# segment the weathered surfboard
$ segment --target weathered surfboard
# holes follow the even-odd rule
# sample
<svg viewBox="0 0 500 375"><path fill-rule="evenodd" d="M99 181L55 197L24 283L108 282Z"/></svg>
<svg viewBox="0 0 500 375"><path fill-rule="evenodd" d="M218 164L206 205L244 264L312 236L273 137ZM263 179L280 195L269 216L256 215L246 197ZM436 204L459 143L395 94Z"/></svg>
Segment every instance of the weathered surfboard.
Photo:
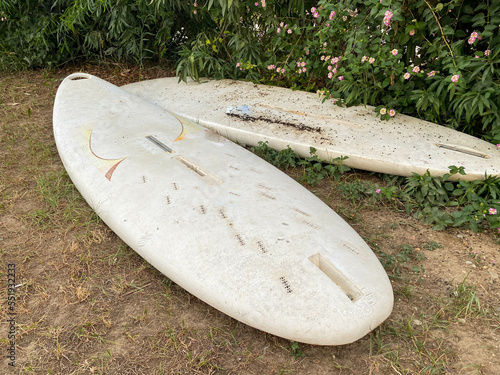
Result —
<svg viewBox="0 0 500 375"><path fill-rule="evenodd" d="M89 74L77 73L66 78L59 87L54 106L54 135L61 159L73 182L86 200L108 226L142 257L169 278L202 300L228 315L255 328L292 340L321 345L340 345L358 340L383 322L390 315L393 305L392 285L378 259L359 235L327 205L291 178L243 148L203 127L173 116L157 106Z"/></svg>

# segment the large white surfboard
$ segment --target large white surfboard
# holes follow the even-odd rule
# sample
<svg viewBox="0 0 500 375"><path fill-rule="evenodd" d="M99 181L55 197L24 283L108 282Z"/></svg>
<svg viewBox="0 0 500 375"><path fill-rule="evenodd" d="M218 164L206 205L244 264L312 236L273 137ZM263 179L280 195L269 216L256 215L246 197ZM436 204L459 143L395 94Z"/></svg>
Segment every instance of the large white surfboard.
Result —
<svg viewBox="0 0 500 375"><path fill-rule="evenodd" d="M199 298L228 315L255 328L292 340L321 345L338 345L352 342L366 335L388 317L393 307L392 285L378 259L358 234L327 205L291 178L243 148L203 127L175 117L153 104L91 75L78 73L66 78L59 87L54 106L54 135L61 159L72 180L85 199L109 227L147 261L172 280Z"/></svg>
<svg viewBox="0 0 500 375"><path fill-rule="evenodd" d="M412 172L423 174L428 170L432 176L441 176L449 172L449 166L465 167L466 177L458 174L452 178L468 180L484 179L485 175L500 175L500 150L492 144L448 128L401 114L387 122L376 118L373 107L359 107L342 108L327 102L323 104L317 94L232 80L206 81L200 84L192 81L178 83L178 78L172 77L134 83L122 87L128 91L145 98L179 115L202 125L240 144L256 146L261 141L267 141L270 147L280 150L289 146L302 157L310 157L310 146L317 148L317 157L328 162L337 157L348 156L345 164L354 168L383 173L405 176L411 176Z"/></svg>

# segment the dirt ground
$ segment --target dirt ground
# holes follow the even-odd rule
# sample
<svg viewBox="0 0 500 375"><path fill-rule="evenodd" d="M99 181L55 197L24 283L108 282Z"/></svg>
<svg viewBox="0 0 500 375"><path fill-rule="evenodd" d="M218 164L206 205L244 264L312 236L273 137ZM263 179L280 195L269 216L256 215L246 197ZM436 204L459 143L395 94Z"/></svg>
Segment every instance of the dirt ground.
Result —
<svg viewBox="0 0 500 375"><path fill-rule="evenodd" d="M0 262L1 291L0 328L1 373L72 374L468 374L500 375L500 248L498 234L488 231L475 234L465 229L449 229L438 233L395 207L376 206L338 187L351 181L370 181L383 184L379 177L358 171L345 177L343 182L327 181L310 189L341 215L368 243L385 266L393 284L395 303L391 316L372 333L352 344L336 347L326 347L294 343L254 329L226 316L180 288L148 264L99 220L73 186L65 172L57 152L52 133L52 108L57 87L65 76L75 71L86 71L119 85L173 74L167 69L153 68L141 69L119 65L93 66L88 65L60 70L1 74L0 79ZM300 171L287 171L296 179Z"/></svg>

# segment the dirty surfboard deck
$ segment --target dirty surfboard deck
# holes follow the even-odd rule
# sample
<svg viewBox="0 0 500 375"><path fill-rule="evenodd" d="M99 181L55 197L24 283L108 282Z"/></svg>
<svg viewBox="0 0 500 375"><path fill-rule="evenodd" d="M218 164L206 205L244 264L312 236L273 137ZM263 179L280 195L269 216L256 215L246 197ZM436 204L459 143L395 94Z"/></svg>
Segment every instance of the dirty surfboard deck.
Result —
<svg viewBox="0 0 500 375"><path fill-rule="evenodd" d="M451 178L469 180L484 179L485 175L500 175L500 150L492 144L445 127L408 116L399 114L390 121L382 121L375 116L373 107L359 107L342 108L327 102L323 103L316 94L234 80L214 80L198 83L191 81L178 83L177 77L143 81L123 86L124 90L140 96L178 115L202 125L240 144L255 146L261 141L276 149L283 149L289 146L302 157L310 157L310 147L316 148L318 157L326 162L341 156L347 156L346 165L364 170L410 177L412 173L424 174L428 169L433 176L441 176L449 172L449 166L464 167L467 176L456 175Z"/></svg>
<svg viewBox="0 0 500 375"><path fill-rule="evenodd" d="M66 78L59 87L54 104L54 135L61 159L71 179L89 204L109 227L148 262L180 286L222 312L253 327L291 340L322 345L338 345L350 343L366 335L388 317L393 307L392 285L378 259L359 235L327 205L291 178L245 149L201 126L173 116L159 107L94 76L78 73Z"/></svg>

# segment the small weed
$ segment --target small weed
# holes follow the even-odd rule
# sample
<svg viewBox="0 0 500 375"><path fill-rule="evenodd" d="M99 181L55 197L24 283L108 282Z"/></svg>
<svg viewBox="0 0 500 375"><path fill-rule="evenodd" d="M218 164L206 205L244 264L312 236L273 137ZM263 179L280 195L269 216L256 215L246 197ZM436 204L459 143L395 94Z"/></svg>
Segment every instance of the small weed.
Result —
<svg viewBox="0 0 500 375"><path fill-rule="evenodd" d="M278 151L268 146L268 141L264 142L260 141L257 146L251 148L251 151L268 162L272 164L278 168L285 169L292 168L296 167L301 159L289 146L285 149Z"/></svg>
<svg viewBox="0 0 500 375"><path fill-rule="evenodd" d="M299 343L294 341L290 345L290 350L292 355L297 359L301 357L305 356L299 345Z"/></svg>
<svg viewBox="0 0 500 375"><path fill-rule="evenodd" d="M393 278L397 278L401 277L403 267L408 268L404 265L411 261L420 261L424 259L422 254L414 250L412 246L406 245L402 245L399 252L394 255L385 253L386 252L380 251L378 252L378 256L383 266L388 273L389 277ZM422 265L412 267L412 271L416 273L421 277L425 271Z"/></svg>
<svg viewBox="0 0 500 375"><path fill-rule="evenodd" d="M424 245L423 246L424 248L430 251L433 251L439 248L443 248L443 246L439 244L434 241L431 241Z"/></svg>
<svg viewBox="0 0 500 375"><path fill-rule="evenodd" d="M453 301L452 306L455 310L455 318L466 318L470 316L475 316L484 313L478 296L477 295L475 287L466 284L466 281L470 273L469 273L459 285L453 290L452 295Z"/></svg>
<svg viewBox="0 0 500 375"><path fill-rule="evenodd" d="M293 371L294 370L285 369L280 366L278 366L277 369L279 375L283 375L292 373Z"/></svg>
<svg viewBox="0 0 500 375"><path fill-rule="evenodd" d="M333 159L328 163L321 161L316 154L317 150L313 147L310 147L310 151L311 157L302 160L298 163L303 167L303 174L301 181L311 186L318 185L324 178L331 178L338 181L344 173L352 169L344 164L344 162L348 157L341 156Z"/></svg>
<svg viewBox="0 0 500 375"><path fill-rule="evenodd" d="M338 186L338 190L342 193L343 196L349 199L353 203L361 201L363 199L371 196L370 192L375 191L376 187L372 182L358 180L353 182L347 182L343 183Z"/></svg>
<svg viewBox="0 0 500 375"><path fill-rule="evenodd" d="M75 199L76 189L70 180L65 170L58 172L51 172L47 174L36 177L37 187L40 194L53 210L56 208L63 199L70 200Z"/></svg>
<svg viewBox="0 0 500 375"><path fill-rule="evenodd" d="M410 300L413 295L415 294L416 288L412 286L408 285L404 285L402 289L399 291L395 291L396 294L400 294L406 298L406 299Z"/></svg>
<svg viewBox="0 0 500 375"><path fill-rule="evenodd" d="M316 154L317 150L313 147L310 147L310 157L303 159L298 156L289 146L281 151L277 151L268 146L268 142L261 142L256 147L252 147L251 151L278 168L285 169L298 167L302 167L303 171L302 182L312 186L317 185L325 178L332 178L336 180L340 179L341 174L342 175L351 169L342 163L348 158L343 156L332 159L330 163L326 163L320 160Z"/></svg>

